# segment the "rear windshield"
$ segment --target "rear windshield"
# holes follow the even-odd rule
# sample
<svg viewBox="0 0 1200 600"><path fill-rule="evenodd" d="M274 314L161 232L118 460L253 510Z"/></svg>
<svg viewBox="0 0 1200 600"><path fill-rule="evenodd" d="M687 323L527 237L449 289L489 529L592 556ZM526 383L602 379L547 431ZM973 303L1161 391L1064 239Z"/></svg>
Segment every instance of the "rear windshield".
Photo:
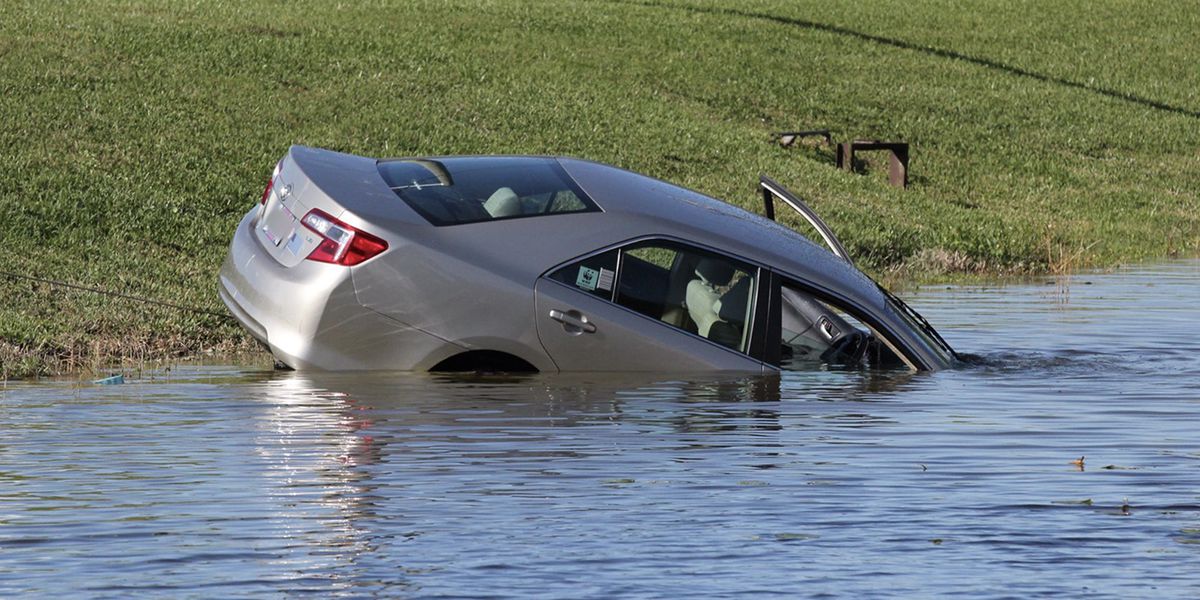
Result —
<svg viewBox="0 0 1200 600"><path fill-rule="evenodd" d="M571 179L555 159L523 157L457 157L434 159L400 159L380 161L378 165L379 172L390 188L411 207L434 225L440 226L555 214L599 211L598 207Z"/></svg>

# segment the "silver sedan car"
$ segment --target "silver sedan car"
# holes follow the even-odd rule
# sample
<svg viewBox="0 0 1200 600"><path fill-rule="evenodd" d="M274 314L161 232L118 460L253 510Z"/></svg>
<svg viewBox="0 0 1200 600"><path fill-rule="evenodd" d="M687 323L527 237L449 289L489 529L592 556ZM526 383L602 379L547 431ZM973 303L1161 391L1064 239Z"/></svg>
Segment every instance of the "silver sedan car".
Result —
<svg viewBox="0 0 1200 600"><path fill-rule="evenodd" d="M241 219L219 277L219 294L234 316L284 364L295 369L348 370L655 371L749 371L857 366L935 370L952 365L956 355L928 322L853 266L832 232L799 199L765 176L760 179L768 219L657 179L571 157L477 156L374 159L296 145L279 161L260 201ZM800 211L828 244L828 249L773 221L775 198Z"/></svg>

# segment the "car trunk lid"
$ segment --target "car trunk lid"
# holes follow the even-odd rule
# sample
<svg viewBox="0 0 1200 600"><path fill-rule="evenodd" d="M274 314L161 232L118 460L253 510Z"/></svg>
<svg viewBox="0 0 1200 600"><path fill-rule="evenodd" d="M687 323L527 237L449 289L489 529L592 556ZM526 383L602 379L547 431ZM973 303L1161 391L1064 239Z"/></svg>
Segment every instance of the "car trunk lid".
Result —
<svg viewBox="0 0 1200 600"><path fill-rule="evenodd" d="M255 236L269 255L286 267L296 266L308 258L325 238L309 224L305 225L305 217L315 210L335 220L346 219L352 227L359 225L364 217L374 223L385 206L396 212L394 196L378 174L374 160L330 151L294 145L282 160L266 193L254 229Z"/></svg>
<svg viewBox="0 0 1200 600"><path fill-rule="evenodd" d="M310 208L301 198L310 184L286 158L284 164L262 206L255 228L255 236L271 256L285 266L291 267L303 260L320 241L301 224L301 220Z"/></svg>

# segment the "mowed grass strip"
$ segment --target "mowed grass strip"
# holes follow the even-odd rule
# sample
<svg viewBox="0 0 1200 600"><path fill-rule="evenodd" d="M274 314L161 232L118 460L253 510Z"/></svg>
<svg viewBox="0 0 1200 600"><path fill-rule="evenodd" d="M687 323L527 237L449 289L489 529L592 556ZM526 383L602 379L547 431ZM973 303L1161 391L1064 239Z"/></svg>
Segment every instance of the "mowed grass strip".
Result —
<svg viewBox="0 0 1200 600"><path fill-rule="evenodd" d="M157 2L152 1L8 2L0 15L0 269L222 312L214 281L234 225L255 201L274 162L295 142L373 156L473 153L565 154L602 161L654 175L757 210L756 175L764 171L807 199L827 218L858 262L877 275L931 276L948 272L1035 272L1196 253L1200 248L1200 36L1200 6L1163 2L708 2L701 0L485 2ZM0 276L0 375L24 375L124 358L149 358L246 347L250 341L227 319L152 306ZM912 143L911 188L889 188L880 155L863 175L836 171L831 148L804 145L785 150L770 142L770 131L830 127L837 139L897 139Z"/></svg>

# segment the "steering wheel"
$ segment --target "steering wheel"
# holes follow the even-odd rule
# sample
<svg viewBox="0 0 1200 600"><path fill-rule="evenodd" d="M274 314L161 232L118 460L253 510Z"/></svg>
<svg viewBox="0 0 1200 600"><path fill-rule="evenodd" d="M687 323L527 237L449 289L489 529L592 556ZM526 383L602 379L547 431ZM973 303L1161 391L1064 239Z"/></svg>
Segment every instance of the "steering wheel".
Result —
<svg viewBox="0 0 1200 600"><path fill-rule="evenodd" d="M869 346L871 336L855 329L834 341L821 355L821 359L826 363L847 366L854 366L860 364Z"/></svg>

